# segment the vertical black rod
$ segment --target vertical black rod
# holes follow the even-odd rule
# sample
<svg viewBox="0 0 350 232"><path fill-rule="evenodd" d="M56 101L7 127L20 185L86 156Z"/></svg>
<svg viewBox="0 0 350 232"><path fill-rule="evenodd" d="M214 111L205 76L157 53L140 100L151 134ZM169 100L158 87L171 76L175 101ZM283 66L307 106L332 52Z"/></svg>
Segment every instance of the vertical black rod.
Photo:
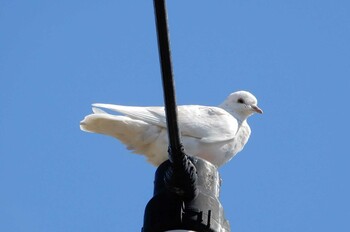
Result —
<svg viewBox="0 0 350 232"><path fill-rule="evenodd" d="M163 91L165 104L165 108L167 120L168 134L171 152L173 154L177 154L182 147L180 139L178 126L177 121L177 112L174 86L172 65L170 47L168 27L165 0L154 0L154 4L157 32L159 54L161 66L162 75ZM169 157L171 161L175 157Z"/></svg>

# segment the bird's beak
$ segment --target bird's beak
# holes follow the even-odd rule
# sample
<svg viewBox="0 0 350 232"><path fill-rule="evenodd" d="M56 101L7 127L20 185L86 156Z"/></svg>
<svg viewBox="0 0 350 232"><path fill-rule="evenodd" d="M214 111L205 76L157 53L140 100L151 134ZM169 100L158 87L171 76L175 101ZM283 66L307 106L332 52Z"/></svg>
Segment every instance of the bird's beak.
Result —
<svg viewBox="0 0 350 232"><path fill-rule="evenodd" d="M256 113L263 114L263 110L261 109L256 105L251 105L251 107Z"/></svg>

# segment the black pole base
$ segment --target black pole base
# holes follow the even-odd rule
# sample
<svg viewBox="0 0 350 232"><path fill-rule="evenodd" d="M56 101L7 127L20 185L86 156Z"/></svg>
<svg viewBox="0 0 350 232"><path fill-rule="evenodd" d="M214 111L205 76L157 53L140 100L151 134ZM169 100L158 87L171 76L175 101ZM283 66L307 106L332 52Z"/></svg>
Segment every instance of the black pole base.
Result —
<svg viewBox="0 0 350 232"><path fill-rule="evenodd" d="M197 182L198 194L193 200L186 200L175 192L171 190L171 186L167 186L166 182L164 182L165 175L172 164L169 160L160 165L157 170L155 176L154 196L148 203L145 210L144 221L142 232L160 232L177 229L198 231L199 232L229 232L230 230L228 221L224 217L224 213L223 208L218 198L220 189L221 181L219 174L216 167L207 161L197 158L191 158L196 168L198 177Z"/></svg>

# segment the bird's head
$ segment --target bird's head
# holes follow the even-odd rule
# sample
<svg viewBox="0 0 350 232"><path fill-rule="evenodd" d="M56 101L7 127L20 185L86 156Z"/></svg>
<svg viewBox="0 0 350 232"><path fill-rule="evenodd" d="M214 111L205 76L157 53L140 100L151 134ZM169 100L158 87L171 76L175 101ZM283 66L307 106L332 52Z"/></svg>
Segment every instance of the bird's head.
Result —
<svg viewBox="0 0 350 232"><path fill-rule="evenodd" d="M220 107L224 109L236 117L243 121L253 114L256 113L262 114L263 112L257 105L257 101L256 97L252 94L246 91L236 91L238 92L231 93L227 98L220 106Z"/></svg>

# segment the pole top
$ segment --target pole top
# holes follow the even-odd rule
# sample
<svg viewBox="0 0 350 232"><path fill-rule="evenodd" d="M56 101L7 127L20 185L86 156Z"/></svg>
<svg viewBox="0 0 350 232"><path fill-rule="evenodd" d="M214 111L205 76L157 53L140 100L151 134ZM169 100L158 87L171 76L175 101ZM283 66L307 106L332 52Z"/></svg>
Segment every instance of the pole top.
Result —
<svg viewBox="0 0 350 232"><path fill-rule="evenodd" d="M197 170L197 182L196 186L198 190L198 194L195 198L188 200L185 199L175 191L172 190L172 186L169 186L165 179L168 171L173 167L169 160L160 165L156 171L154 185L154 196L148 203L145 210L144 225L141 232L161 232L175 230L209 232L229 232L230 230L228 221L225 218L223 208L219 200L221 181L217 168L209 162L199 158L190 157Z"/></svg>

